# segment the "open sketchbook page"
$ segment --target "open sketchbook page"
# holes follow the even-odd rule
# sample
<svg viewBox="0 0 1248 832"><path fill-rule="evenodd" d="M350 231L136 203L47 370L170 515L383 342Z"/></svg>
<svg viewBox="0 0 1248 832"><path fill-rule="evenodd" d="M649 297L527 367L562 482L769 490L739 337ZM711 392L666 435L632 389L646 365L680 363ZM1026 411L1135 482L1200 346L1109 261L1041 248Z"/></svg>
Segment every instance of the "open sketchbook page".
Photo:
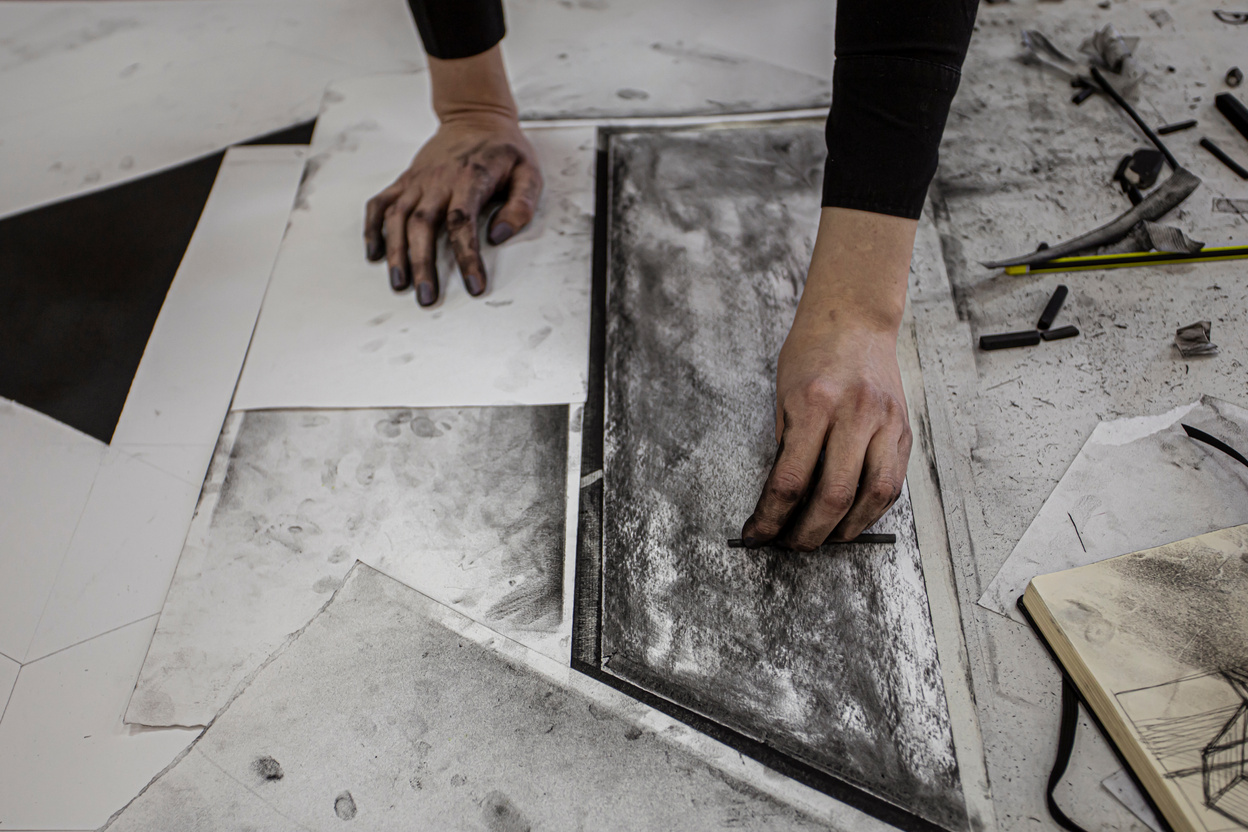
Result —
<svg viewBox="0 0 1248 832"><path fill-rule="evenodd" d="M1238 526L1080 568L1035 578L1027 592L1027 607L1132 767L1175 829L1221 832L1248 828L1248 526ZM1054 639L1048 620L1061 630Z"/></svg>
<svg viewBox="0 0 1248 832"><path fill-rule="evenodd" d="M1200 401L1157 416L1118 420L1098 425L982 597L979 605L1022 622L1015 605L1031 577L1092 563L1223 528L1248 522L1248 468L1219 451L1189 438L1180 426L1183 422L1212 434L1243 452L1248 451L1248 409L1205 395Z"/></svg>
<svg viewBox="0 0 1248 832"><path fill-rule="evenodd" d="M528 132L541 162L546 187L533 223L502 246L482 245L489 286L482 298L469 297L451 257L443 250L439 259L441 298L433 309L419 308L410 289L397 295L390 288L385 264L364 259L363 222L366 201L395 180L436 127L425 74L364 78L330 88L318 124L304 180L270 284L234 402L234 409L471 406L581 402L586 394L593 213L594 128L537 128Z"/></svg>

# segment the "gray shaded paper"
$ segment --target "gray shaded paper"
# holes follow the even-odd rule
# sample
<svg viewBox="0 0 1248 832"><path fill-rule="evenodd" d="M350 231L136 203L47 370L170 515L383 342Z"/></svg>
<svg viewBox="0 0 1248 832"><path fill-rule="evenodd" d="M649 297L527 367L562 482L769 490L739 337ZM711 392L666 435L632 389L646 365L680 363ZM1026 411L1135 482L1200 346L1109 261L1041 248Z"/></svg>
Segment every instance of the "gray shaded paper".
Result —
<svg viewBox="0 0 1248 832"><path fill-rule="evenodd" d="M1102 787L1131 812L1143 823L1155 832L1164 832L1161 822L1139 789L1125 769L1121 769L1102 781Z"/></svg>
<svg viewBox="0 0 1248 832"><path fill-rule="evenodd" d="M651 730L621 717L615 709L560 685L478 639L464 619L416 592L360 564L327 606L226 708L188 753L104 827L117 832L178 829L343 829L344 820L369 830L468 829L509 832L531 829L653 830L812 830L826 828L773 798L731 779Z"/></svg>
<svg viewBox="0 0 1248 832"><path fill-rule="evenodd" d="M1188 437L1179 425L1184 422L1212 434L1238 449L1248 448L1248 410L1206 395L1200 401L1161 415L1100 422L979 601L980 606L1024 622L1015 605L1030 579L1037 575L1064 570L1248 522L1248 468L1220 452Z"/></svg>
<svg viewBox="0 0 1248 832"><path fill-rule="evenodd" d="M910 506L907 494L873 530L898 534L897 545L852 546L809 554L731 549L724 545L751 511L773 457L775 358L792 319L810 257L824 149L820 125L789 124L613 137L611 147L613 190L607 331L607 414L604 473L602 653L606 670L947 828L962 828L966 818Z"/></svg>
<svg viewBox="0 0 1248 832"><path fill-rule="evenodd" d="M207 724L235 690L289 634L303 626L330 597L357 558L551 657L568 657L570 620L565 614L565 575L571 564L565 531L568 493L568 410L567 406L412 410L260 411L232 414L213 462L199 508L127 715L127 721L146 725Z"/></svg>

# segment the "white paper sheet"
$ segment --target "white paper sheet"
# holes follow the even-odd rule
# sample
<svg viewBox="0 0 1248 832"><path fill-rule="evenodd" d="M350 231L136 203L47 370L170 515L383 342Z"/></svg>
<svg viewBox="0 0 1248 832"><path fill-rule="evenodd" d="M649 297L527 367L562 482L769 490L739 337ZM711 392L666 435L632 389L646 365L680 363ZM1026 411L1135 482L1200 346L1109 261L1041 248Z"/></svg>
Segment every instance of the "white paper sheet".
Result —
<svg viewBox="0 0 1248 832"><path fill-rule="evenodd" d="M127 716L129 722L152 726L206 724L264 659L314 615L358 559L550 657L566 663L570 656L571 612L580 454L579 407L551 406L541 408L396 410L276 411L236 413L228 420Z"/></svg>
<svg viewBox="0 0 1248 832"><path fill-rule="evenodd" d="M184 0L111 0L107 3L20 1L0 3L0 27L6 46L0 59L0 168L6 172L0 195L0 217L103 188L179 164L315 117L325 86L332 81L371 73L412 71L426 62L406 3L356 3L345 0L214 0L210 4Z"/></svg>
<svg viewBox="0 0 1248 832"><path fill-rule="evenodd" d="M44 608L101 463L109 448L105 444L41 413L6 399L0 399L0 545L0 653L18 662L24 661Z"/></svg>
<svg viewBox="0 0 1248 832"><path fill-rule="evenodd" d="M1248 446L1248 409L1207 396L1196 403L1156 416L1099 423L978 603L989 610L1024 621L1014 605L1032 577L1087 564L1248 522L1248 468L1225 454L1188 437L1179 424L1186 423L1216 436L1243 453Z"/></svg>
<svg viewBox="0 0 1248 832"><path fill-rule="evenodd" d="M1107 791L1143 823L1155 832L1164 832L1162 825L1140 790L1125 769L1121 769L1102 781L1102 787Z"/></svg>
<svg viewBox="0 0 1248 832"><path fill-rule="evenodd" d="M65 526L74 537L56 553L55 584L40 596L38 624L21 659L35 659L160 611L207 467L238 376L301 173L305 148L271 146L233 148L228 152L152 332L112 440L103 457L78 523ZM22 591L33 594L43 586L23 585Z"/></svg>
<svg viewBox="0 0 1248 832"><path fill-rule="evenodd" d="M3 683L4 669L0 668L0 704L9 699L0 727L0 817L6 830L74 830L98 828L180 753L198 734L189 730L135 731L122 724L121 716L156 623L153 616L23 666L10 698Z"/></svg>
<svg viewBox="0 0 1248 832"><path fill-rule="evenodd" d="M234 402L235 409L472 406L580 402L586 394L593 213L594 133L590 127L536 129L529 132L542 164L546 187L537 216L528 228L500 247L482 246L490 287L480 299L469 296L449 257L441 257L441 299L432 310L418 307L411 290L397 295L390 289L385 263L367 263L363 251L362 225L366 201L396 178L435 127L425 75L371 77L330 87L314 141L313 155L269 288Z"/></svg>
<svg viewBox="0 0 1248 832"><path fill-rule="evenodd" d="M0 720L5 710L11 693L19 673L20 665L14 660L0 654Z"/></svg>

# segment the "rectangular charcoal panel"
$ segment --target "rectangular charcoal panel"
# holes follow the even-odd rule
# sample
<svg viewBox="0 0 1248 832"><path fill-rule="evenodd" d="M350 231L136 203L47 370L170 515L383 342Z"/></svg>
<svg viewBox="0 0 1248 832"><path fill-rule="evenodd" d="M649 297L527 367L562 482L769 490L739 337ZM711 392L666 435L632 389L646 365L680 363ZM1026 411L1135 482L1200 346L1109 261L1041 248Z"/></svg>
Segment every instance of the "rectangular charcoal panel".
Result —
<svg viewBox="0 0 1248 832"><path fill-rule="evenodd" d="M871 530L898 534L897 545L863 545L805 554L728 548L755 502L774 454L774 383L776 359L800 296L819 214L823 142L821 125L791 124L613 135L607 309L605 465L604 473L602 654L604 670L910 813L921 824L965 829L966 817L908 494Z"/></svg>

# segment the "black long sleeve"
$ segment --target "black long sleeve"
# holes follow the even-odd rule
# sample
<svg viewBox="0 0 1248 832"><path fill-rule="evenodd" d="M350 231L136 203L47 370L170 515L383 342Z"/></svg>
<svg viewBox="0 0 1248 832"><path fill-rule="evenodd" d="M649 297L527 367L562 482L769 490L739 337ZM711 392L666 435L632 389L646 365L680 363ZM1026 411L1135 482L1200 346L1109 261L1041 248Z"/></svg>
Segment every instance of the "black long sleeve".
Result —
<svg viewBox="0 0 1248 832"><path fill-rule="evenodd" d="M505 24L501 0L407 0L426 51L431 56L441 59L454 59L468 57L487 51L499 42L505 35Z"/></svg>
<svg viewBox="0 0 1248 832"><path fill-rule="evenodd" d="M918 219L938 161L938 148L973 28L978 2L972 0L838 0L832 105L826 129L829 156L825 167L823 205L850 208Z"/></svg>
<svg viewBox="0 0 1248 832"><path fill-rule="evenodd" d="M828 153L823 185L823 204L917 219L938 161L938 148L974 24L978 0L838 0L832 106L826 126ZM427 52L437 58L450 59L480 54L493 46L506 34L501 0L408 0Z"/></svg>

